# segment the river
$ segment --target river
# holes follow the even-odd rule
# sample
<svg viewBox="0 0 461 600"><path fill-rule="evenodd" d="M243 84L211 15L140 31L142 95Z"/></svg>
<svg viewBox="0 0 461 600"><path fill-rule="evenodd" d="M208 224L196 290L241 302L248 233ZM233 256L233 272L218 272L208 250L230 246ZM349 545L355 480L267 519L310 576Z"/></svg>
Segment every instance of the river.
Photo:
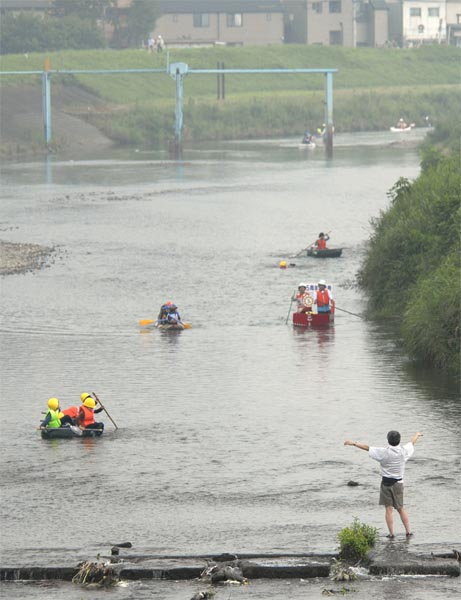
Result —
<svg viewBox="0 0 461 600"><path fill-rule="evenodd" d="M107 553L113 543L130 540L134 552L162 554L335 552L338 531L356 517L385 533L383 509L377 506L379 479L377 465L359 450L342 446L345 438L383 446L388 429L399 429L405 442L418 430L424 432L406 472L406 501L414 534L412 549L447 551L460 546L459 487L461 416L458 387L447 379L414 368L394 340L389 327L364 319L366 301L354 282L371 231L370 220L389 204L387 193L400 176L414 179L420 170L417 151L384 133L337 136L333 160L326 160L322 148L302 149L292 140L216 143L185 150L182 161L172 161L166 153L114 152L104 157L73 157L3 165L1 239L57 247L48 267L36 272L1 278L1 396L2 566L68 565ZM119 429L105 416L106 434L100 439L42 441L37 428L49 396L59 397L62 407L78 403L82 391L97 392ZM321 277L332 285L338 308L334 328L303 331L291 326L290 297L300 282L317 282ZM442 599L460 591L459 582L438 578L399 578L360 582L354 597ZM217 598L318 598L329 582L259 582L218 592ZM114 590L112 598L190 598L192 583L134 582ZM79 590L63 583L27 584L2 584L8 598L81 598ZM173 300L191 329L178 333L139 329L138 319L154 318L164 300ZM330 231L330 245L344 247L341 259L319 260L295 255L322 231ZM295 265L284 270L277 267L282 258ZM361 484L348 488L350 478Z"/></svg>

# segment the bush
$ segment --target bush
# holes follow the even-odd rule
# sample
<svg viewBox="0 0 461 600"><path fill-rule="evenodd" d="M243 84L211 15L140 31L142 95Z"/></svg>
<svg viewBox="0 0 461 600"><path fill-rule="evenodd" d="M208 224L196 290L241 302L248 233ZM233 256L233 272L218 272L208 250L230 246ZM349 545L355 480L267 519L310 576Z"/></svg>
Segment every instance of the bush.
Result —
<svg viewBox="0 0 461 600"><path fill-rule="evenodd" d="M361 522L355 517L353 524L349 527L345 527L339 532L338 537L340 544L340 555L341 559L351 562L355 562L364 559L367 555L370 549L374 544L378 535L377 529Z"/></svg>

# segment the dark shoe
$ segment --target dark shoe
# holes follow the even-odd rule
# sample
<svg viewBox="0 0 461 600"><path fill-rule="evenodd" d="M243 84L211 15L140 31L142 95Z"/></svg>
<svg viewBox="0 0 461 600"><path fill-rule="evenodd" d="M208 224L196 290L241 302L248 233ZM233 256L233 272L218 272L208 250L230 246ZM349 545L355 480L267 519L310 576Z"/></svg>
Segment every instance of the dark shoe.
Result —
<svg viewBox="0 0 461 600"><path fill-rule="evenodd" d="M388 534L386 537L391 540L395 538L395 535L391 534Z"/></svg>
<svg viewBox="0 0 461 600"><path fill-rule="evenodd" d="M406 537L407 539L413 536L413 533L411 532L407 533L406 532Z"/></svg>

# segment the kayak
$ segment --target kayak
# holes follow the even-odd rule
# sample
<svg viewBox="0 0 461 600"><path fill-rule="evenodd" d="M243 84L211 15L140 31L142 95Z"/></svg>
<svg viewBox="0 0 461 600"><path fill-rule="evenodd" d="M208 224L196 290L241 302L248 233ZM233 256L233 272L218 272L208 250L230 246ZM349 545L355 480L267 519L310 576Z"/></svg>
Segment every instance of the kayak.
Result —
<svg viewBox="0 0 461 600"><path fill-rule="evenodd" d="M301 149L304 148L308 148L313 149L316 147L316 143L312 141L308 142L301 142L298 147Z"/></svg>
<svg viewBox="0 0 461 600"><path fill-rule="evenodd" d="M157 323L156 322L155 327L160 330L164 330L181 331L185 329L185 326L181 324L171 323Z"/></svg>
<svg viewBox="0 0 461 600"><path fill-rule="evenodd" d="M332 248L322 249L312 248L308 248L307 252L307 256L318 258L333 258L340 257L342 253L343 248Z"/></svg>
<svg viewBox="0 0 461 600"><path fill-rule="evenodd" d="M74 426L72 427L46 428L40 430L42 439L67 439L81 437L99 437L103 434L103 430L97 429L85 429L81 430L80 428Z"/></svg>
<svg viewBox="0 0 461 600"><path fill-rule="evenodd" d="M414 128L414 124L412 124L404 128L402 128L391 126L390 129L391 132L401 133L406 132L410 132Z"/></svg>
<svg viewBox="0 0 461 600"><path fill-rule="evenodd" d="M334 323L334 313L318 313L308 312L304 313L296 312L293 315L293 325L297 327L307 327L328 326Z"/></svg>

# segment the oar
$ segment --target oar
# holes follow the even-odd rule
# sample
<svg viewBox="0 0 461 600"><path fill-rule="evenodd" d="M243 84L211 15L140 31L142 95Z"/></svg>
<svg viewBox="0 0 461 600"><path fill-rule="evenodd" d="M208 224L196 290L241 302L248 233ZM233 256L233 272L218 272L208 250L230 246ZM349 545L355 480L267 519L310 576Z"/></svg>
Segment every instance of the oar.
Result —
<svg viewBox="0 0 461 600"><path fill-rule="evenodd" d="M361 315L354 313L344 309L340 308L335 304L335 310L338 310L346 313L357 317L362 319L366 318Z"/></svg>
<svg viewBox="0 0 461 600"><path fill-rule="evenodd" d="M156 323L157 321L150 319L144 319L139 321L139 325L142 327L150 325ZM192 325L190 323L180 322L184 327L184 329L188 329L192 328Z"/></svg>
<svg viewBox="0 0 461 600"><path fill-rule="evenodd" d="M292 294L291 299L290 306L287 315L286 319L285 324L287 324L291 311L291 309L293 301L293 296ZM296 293L296 289L293 293L294 294Z"/></svg>
<svg viewBox="0 0 461 600"><path fill-rule="evenodd" d="M96 393L93 392L93 394L94 398L95 398L106 413L110 420L111 420L115 427L115 429L118 429L118 427L115 422L110 415L105 407L101 402L96 394Z"/></svg>

